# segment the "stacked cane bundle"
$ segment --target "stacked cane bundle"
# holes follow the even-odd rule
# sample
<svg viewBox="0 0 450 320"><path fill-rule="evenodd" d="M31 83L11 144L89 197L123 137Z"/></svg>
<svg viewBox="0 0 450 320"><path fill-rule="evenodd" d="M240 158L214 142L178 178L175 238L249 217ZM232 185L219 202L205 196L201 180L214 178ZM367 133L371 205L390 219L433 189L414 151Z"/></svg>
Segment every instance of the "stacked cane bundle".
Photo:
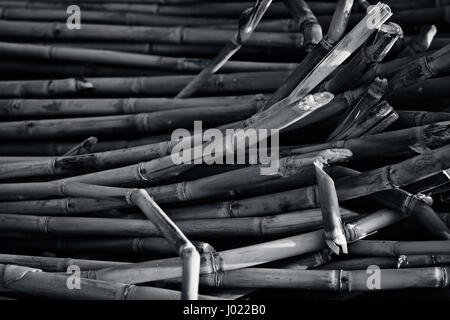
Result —
<svg viewBox="0 0 450 320"><path fill-rule="evenodd" d="M221 1L183 0L81 0L69 10L70 0L0 1L0 238L0 295L17 299L30 296L73 299L211 299L256 297L256 290L285 289L287 298L291 292L313 291L326 299L326 291L360 292L414 288L448 288L450 284L450 136L449 82L450 70L450 1L421 1L385 0L387 4L347 0ZM255 140L250 136L238 141L240 133L256 132Z"/></svg>

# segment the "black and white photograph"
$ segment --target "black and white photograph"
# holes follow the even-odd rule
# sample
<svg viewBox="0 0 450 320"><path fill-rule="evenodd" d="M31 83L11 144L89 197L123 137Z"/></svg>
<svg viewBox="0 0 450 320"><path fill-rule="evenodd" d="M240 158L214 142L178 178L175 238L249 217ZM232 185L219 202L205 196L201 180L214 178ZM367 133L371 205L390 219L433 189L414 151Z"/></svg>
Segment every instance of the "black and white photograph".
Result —
<svg viewBox="0 0 450 320"><path fill-rule="evenodd" d="M282 319L278 311L286 305L294 310L310 304L316 309L341 309L347 303L411 301L450 301L450 0L146 0L0 0L0 301L0 307L18 301L57 304L67 300L149 300L142 308L169 312L177 319L227 318Z"/></svg>

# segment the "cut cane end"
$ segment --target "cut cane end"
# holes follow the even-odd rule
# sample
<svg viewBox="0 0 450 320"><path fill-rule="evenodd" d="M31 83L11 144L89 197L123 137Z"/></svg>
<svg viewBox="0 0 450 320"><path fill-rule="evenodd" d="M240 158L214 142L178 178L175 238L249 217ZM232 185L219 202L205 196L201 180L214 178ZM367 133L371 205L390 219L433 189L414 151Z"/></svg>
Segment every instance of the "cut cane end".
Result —
<svg viewBox="0 0 450 320"><path fill-rule="evenodd" d="M324 163L326 164L335 163L351 159L353 155L352 151L348 149L342 149L337 148L335 149L329 149L319 152L318 156L322 158Z"/></svg>

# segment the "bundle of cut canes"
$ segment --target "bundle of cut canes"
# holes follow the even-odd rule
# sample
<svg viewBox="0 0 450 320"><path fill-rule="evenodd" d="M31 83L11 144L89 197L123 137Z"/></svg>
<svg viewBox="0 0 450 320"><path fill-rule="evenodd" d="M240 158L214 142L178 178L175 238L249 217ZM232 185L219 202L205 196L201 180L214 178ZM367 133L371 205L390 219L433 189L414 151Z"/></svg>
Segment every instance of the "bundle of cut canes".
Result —
<svg viewBox="0 0 450 320"><path fill-rule="evenodd" d="M283 288L287 298L294 296L343 299L369 296L375 291L394 291L408 297L408 288L435 288L442 297L449 297L450 275L450 32L450 0L386 0L386 4L363 0L206 1L198 0L81 0L69 10L70 1L0 0L0 296L17 299L35 297L78 299L241 299ZM255 139L228 144L229 133L237 141L239 132L266 132ZM204 130L215 133L214 139L205 140L197 130L199 122ZM269 162L250 161L255 154L266 154ZM173 156L182 154L192 161L176 162ZM185 137L174 137L175 129L184 129ZM378 279L367 268L377 268ZM202 155L212 149L207 162ZM242 152L241 162L234 156ZM179 152L180 144L189 146Z"/></svg>

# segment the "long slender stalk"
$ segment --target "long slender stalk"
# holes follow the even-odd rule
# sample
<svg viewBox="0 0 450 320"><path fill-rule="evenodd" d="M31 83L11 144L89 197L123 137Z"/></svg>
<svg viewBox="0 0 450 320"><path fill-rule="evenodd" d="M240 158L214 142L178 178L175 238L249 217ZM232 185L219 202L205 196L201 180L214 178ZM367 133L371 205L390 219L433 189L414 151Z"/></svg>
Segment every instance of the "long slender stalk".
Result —
<svg viewBox="0 0 450 320"><path fill-rule="evenodd" d="M450 255L402 255L398 257L379 257L357 258L333 262L328 263L318 267L318 269L327 270L351 270L366 269L370 266L375 265L383 269L410 268L434 266L447 265L450 263Z"/></svg>
<svg viewBox="0 0 450 320"><path fill-rule="evenodd" d="M36 98L69 96L76 97L84 96L105 97L119 97L135 95L160 96L175 94L185 86L194 76L162 76L160 77L140 77L96 78L74 79L76 78L48 80L6 81L0 81L0 96L3 98L21 98L36 97ZM218 75L213 75L199 92L204 93L216 93L232 93L237 94L260 93L274 90L281 84L287 73L283 71L273 71L269 72L261 72L241 73ZM52 90L48 89L51 86Z"/></svg>
<svg viewBox="0 0 450 320"><path fill-rule="evenodd" d="M254 6L244 10L239 21L237 32L227 44L222 49L196 77L177 94L176 98L187 98L193 95L207 80L210 76L222 68L227 62L250 38L262 17L271 4L272 0L258 0Z"/></svg>
<svg viewBox="0 0 450 320"><path fill-rule="evenodd" d="M323 38L322 33L322 29L316 17L312 11L307 3L303 0L284 0L286 7L293 17L299 32L303 33L304 39L305 52L310 52L314 46L320 42Z"/></svg>
<svg viewBox="0 0 450 320"><path fill-rule="evenodd" d="M255 237L288 235L312 230L322 226L321 210L314 209L263 217L208 219L178 220L176 224L185 235L199 239L210 238L218 238ZM3 223L0 227L3 231L24 232L31 232L44 234L67 235L114 236L128 237L132 236L147 237L163 237L162 232L158 230L157 224L141 219L88 218L78 217L56 217L1 214L0 219ZM342 208L342 216L345 221L356 218L359 214ZM155 245L158 251L158 240Z"/></svg>
<svg viewBox="0 0 450 320"><path fill-rule="evenodd" d="M107 40L120 41L144 42L161 43L223 45L233 36L234 32L227 30L211 30L189 27L149 27L135 26L131 27L112 25L98 25L83 23L83 30L69 30L64 23L29 22L17 21L0 21L0 35L20 37L29 37L37 39ZM295 34L283 33L255 32L251 38L247 41L247 45L259 47L288 48L300 48L303 41L303 37Z"/></svg>
<svg viewBox="0 0 450 320"><path fill-rule="evenodd" d="M161 300L172 300L179 299L183 296L180 292L161 288L143 287L139 287L130 285L80 278L80 290L72 290L66 285L70 280L69 275L54 274L31 268L19 266L2 264L0 267L2 276L1 283L3 288L40 297L46 297L60 299L79 299L84 300L88 299L115 300L152 300L156 299ZM207 296L199 296L203 299L212 299Z"/></svg>
<svg viewBox="0 0 450 320"><path fill-rule="evenodd" d="M185 99L157 98L129 98L81 99L22 99L0 100L0 115L3 117L17 118L22 117L56 117L71 116L76 117L141 113L166 111L176 109L184 109L206 107L216 108L225 107L239 107L243 110L250 109L258 110L266 99L265 95L258 94L254 95L231 96L221 97L206 97Z"/></svg>
<svg viewBox="0 0 450 320"><path fill-rule="evenodd" d="M404 186L445 169L450 166L447 162L447 156L450 146L445 146L430 152L426 152L422 154L401 162L362 173L356 176L347 177L336 179L335 183L339 201L344 201L352 199L382 191L389 190ZM280 212L280 206L285 211L291 211L320 207L316 185L302 188L243 199L186 207L182 209L168 210L169 214L183 215L183 212L205 216L230 216L239 217L259 215L266 215Z"/></svg>
<svg viewBox="0 0 450 320"><path fill-rule="evenodd" d="M301 154L323 150L329 148L345 148L351 150L353 154L352 158L355 160L369 159L377 157L382 154L386 157L393 157L413 155L414 153L413 148L425 148L434 149L442 146L450 142L450 122L438 122L428 125L411 127L404 129L376 134L353 139L335 141L333 142L318 144L293 149L292 152Z"/></svg>
<svg viewBox="0 0 450 320"><path fill-rule="evenodd" d="M440 255L446 255L450 254L450 240L436 241L393 241L371 240L362 240L349 245L349 254L372 256L388 256L411 255L431 254Z"/></svg>
<svg viewBox="0 0 450 320"><path fill-rule="evenodd" d="M219 252L211 255L203 256L201 267L201 274L214 273L220 271L227 271L240 269L317 251L321 249L325 248L324 236L323 229L300 235L253 245ZM82 273L84 277L109 281L118 281L126 283L135 283L160 280L181 277L181 260L178 258L172 258L107 268L90 272ZM406 217L390 210L382 210L365 217L359 219L346 227L346 232L347 240L350 242L363 238L374 231L401 220Z"/></svg>
<svg viewBox="0 0 450 320"><path fill-rule="evenodd" d="M367 270L354 270L350 271L334 270L329 271L325 270L294 270L274 269L252 268L227 272L219 274L219 279L215 279L210 275L202 276L200 284L213 287L246 288L277 288L327 290L346 292L380 290L396 290L410 288L446 288L450 286L446 274L450 271L450 267L431 267L429 268L399 269L380 269L380 284L369 286L371 278Z"/></svg>
<svg viewBox="0 0 450 320"><path fill-rule="evenodd" d="M225 107L206 107L183 109L178 109L145 113L107 116L58 119L34 120L3 122L0 129L0 133L3 139L37 139L50 138L56 135L63 137L84 136L116 133L135 132L148 133L165 132L179 128L192 128L195 121L201 119L204 126L216 126L225 123L229 123L249 118L256 112L255 107L245 108L241 106L227 106Z"/></svg>
<svg viewBox="0 0 450 320"><path fill-rule="evenodd" d="M48 60L84 62L93 63L103 63L117 66L140 67L159 70L170 70L182 72L196 72L204 70L209 64L208 60L196 58L183 58L159 56L153 55L93 49L81 48L70 48L47 45L26 44L18 43L0 42L0 54L5 56L40 59ZM236 61L222 62L224 71L235 72L267 71L280 70L290 70L294 68L295 64L268 62Z"/></svg>

